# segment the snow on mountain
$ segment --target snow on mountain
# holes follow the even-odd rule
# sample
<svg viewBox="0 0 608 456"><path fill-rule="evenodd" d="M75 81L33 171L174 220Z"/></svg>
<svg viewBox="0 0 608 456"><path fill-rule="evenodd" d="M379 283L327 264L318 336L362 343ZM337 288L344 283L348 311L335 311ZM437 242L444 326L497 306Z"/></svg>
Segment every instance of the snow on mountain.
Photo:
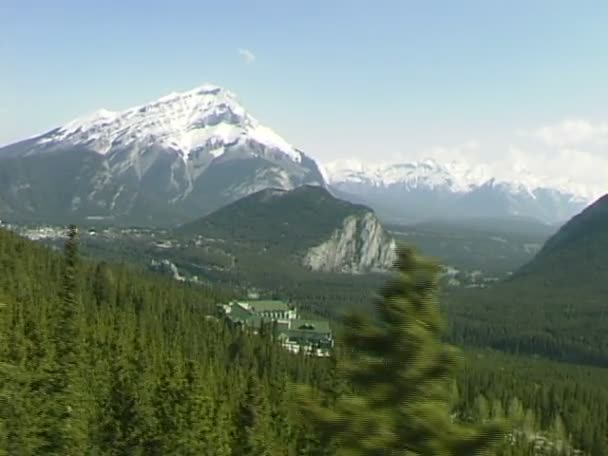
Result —
<svg viewBox="0 0 608 456"><path fill-rule="evenodd" d="M483 186L501 187L512 193L528 194L533 199L535 190L545 189L571 195L573 199L590 202L598 196L595 190L568 182L560 182L540 177L520 168L509 170L501 176L493 174L492 169L486 165L472 166L462 162L439 163L430 157L424 160L401 163L365 164L356 160L346 160L330 162L324 165L328 182L333 185L362 184L378 188L397 186L406 189L446 190L455 193L467 193Z"/></svg>
<svg viewBox="0 0 608 456"><path fill-rule="evenodd" d="M330 186L348 198L371 205L389 216L399 215L403 218L418 218L446 216L456 217L460 216L509 215L534 217L550 223L556 223L565 220L580 211L598 195L591 189L566 182L539 177L520 167L514 167L497 174L495 169L487 165L471 166L462 162L439 163L431 158L423 160L401 163L365 164L355 160L349 160L327 163L325 167Z"/></svg>
<svg viewBox="0 0 608 456"><path fill-rule="evenodd" d="M490 166L469 166L463 163L442 163L429 159L408 163L369 165L353 161L335 162L322 166L250 115L231 92L215 85L204 85L191 90L167 95L149 103L118 112L102 109L39 136L0 148L0 213L23 214L30 218L70 217L127 219L139 223L172 223L203 215L224 205L262 189L274 187L289 190L302 185L330 185L339 197L367 204L385 214L411 217L514 214L536 216L549 221L564 220L586 205L591 198L586 189L564 182L554 183L536 177L517 166L498 176Z"/></svg>
<svg viewBox="0 0 608 456"><path fill-rule="evenodd" d="M442 165L431 158L416 162L395 164L368 165L352 160L341 162L332 162L325 165L328 175L329 182L336 184L346 182L365 184L377 187L384 187L394 185L399 185L409 189L424 187L430 189L443 188L455 192L467 192L484 176L484 171L480 169L467 169L458 164Z"/></svg>
<svg viewBox="0 0 608 456"><path fill-rule="evenodd" d="M302 154L272 130L262 125L246 111L237 101L234 93L212 85L205 85L189 91L170 94L150 103L128 109L122 112L114 112L103 109L92 114L75 120L49 134L43 136L37 141L37 145L67 144L84 145L100 154L106 154L114 148L137 145L139 150L153 144L178 151L186 162L196 150L206 150L216 158L223 155L227 146L233 147L251 141L274 151L280 152L295 162L302 162Z"/></svg>
<svg viewBox="0 0 608 456"><path fill-rule="evenodd" d="M10 213L22 215L26 218L43 219L71 217L122 220L138 223L169 224L200 216L247 195L268 187L276 187L289 190L305 184L325 186L323 172L316 162L248 113L232 92L213 85L203 85L192 90L168 95L151 102L119 112L100 110L36 137L0 148L0 200Z"/></svg>

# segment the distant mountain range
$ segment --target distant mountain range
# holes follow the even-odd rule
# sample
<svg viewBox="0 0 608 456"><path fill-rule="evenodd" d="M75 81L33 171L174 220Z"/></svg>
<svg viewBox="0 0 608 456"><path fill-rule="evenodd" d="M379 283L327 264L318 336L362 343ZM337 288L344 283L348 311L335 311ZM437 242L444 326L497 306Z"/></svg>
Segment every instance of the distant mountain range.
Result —
<svg viewBox="0 0 608 456"><path fill-rule="evenodd" d="M367 166L350 162L335 162L327 165L326 169L330 184L342 197L371 205L381 215L389 220L410 223L433 218L467 219L473 217L502 217L507 216L533 218L549 224L561 223L582 210L590 201L588 197L576 193L569 189L554 188L542 183L532 176L524 176L518 181L499 180L491 176L481 167L471 167L461 163L441 164L430 158L424 161L377 166Z"/></svg>
<svg viewBox="0 0 608 456"><path fill-rule="evenodd" d="M333 163L323 167L310 156L299 150L250 115L231 92L217 86L205 85L186 92L170 94L155 101L120 112L101 110L36 137L0 148L0 218L65 223L69 221L92 220L149 225L175 225L198 217L260 190L268 188L290 189L309 184L330 188L337 197L370 205L383 219L409 223L431 218L528 216L550 223L564 221L585 207L589 200L567 190L535 184L497 180L474 169L429 161L362 168Z"/></svg>

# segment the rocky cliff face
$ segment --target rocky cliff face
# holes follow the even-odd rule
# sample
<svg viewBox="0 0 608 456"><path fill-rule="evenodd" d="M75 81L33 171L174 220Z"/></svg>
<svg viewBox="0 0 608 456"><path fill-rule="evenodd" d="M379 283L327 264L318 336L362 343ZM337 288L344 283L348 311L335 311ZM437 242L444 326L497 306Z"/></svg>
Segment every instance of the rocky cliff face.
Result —
<svg viewBox="0 0 608 456"><path fill-rule="evenodd" d="M183 281L186 279L182 276L181 276L177 267L174 263L168 260L164 259L159 261L152 259L149 266L150 270L162 273L163 274L171 276L174 279L178 281Z"/></svg>
<svg viewBox="0 0 608 456"><path fill-rule="evenodd" d="M313 270L327 272L355 273L376 272L385 271L391 268L396 258L396 248L395 241L386 233L376 217L371 211L364 214L348 216L344 221L342 227L334 231L328 240L308 250L303 259L303 264Z"/></svg>

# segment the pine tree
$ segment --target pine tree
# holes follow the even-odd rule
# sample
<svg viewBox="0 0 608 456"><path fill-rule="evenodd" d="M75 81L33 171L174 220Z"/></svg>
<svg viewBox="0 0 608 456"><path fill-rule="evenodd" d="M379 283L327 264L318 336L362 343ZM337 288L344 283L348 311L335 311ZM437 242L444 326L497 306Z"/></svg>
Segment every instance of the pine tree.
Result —
<svg viewBox="0 0 608 456"><path fill-rule="evenodd" d="M109 267L104 261L96 265L93 281L92 289L95 300L98 307L111 301L111 295L114 284L114 280L113 275Z"/></svg>
<svg viewBox="0 0 608 456"><path fill-rule="evenodd" d="M235 422L236 430L235 445L233 450L233 454L253 456L272 456L281 454L277 449L276 437L272 431L271 414L267 394L257 377L250 375L248 379L245 394Z"/></svg>
<svg viewBox="0 0 608 456"><path fill-rule="evenodd" d="M122 455L134 455L143 454L142 445L144 426L138 390L142 385L138 377L142 374L133 368L133 364L117 346L113 343L110 348L109 378L107 396L102 400L97 425L97 444L103 454Z"/></svg>
<svg viewBox="0 0 608 456"><path fill-rule="evenodd" d="M13 393L15 372L16 368L13 364L9 362L8 345L8 334L9 326L8 322L9 316L8 306L4 301L0 294L0 456L6 455L9 443L9 424L12 418L10 411Z"/></svg>
<svg viewBox="0 0 608 456"><path fill-rule="evenodd" d="M46 454L70 456L86 453L86 419L84 414L81 364L80 301L78 293L78 271L79 263L78 254L77 227L71 224L68 229L68 236L64 250L64 267L62 276L61 293L51 317L51 331L52 356L46 372L46 386L44 396L48 423L42 431L42 436L46 442L41 450Z"/></svg>
<svg viewBox="0 0 608 456"><path fill-rule="evenodd" d="M441 334L443 327L437 304L438 275L439 269L435 263L420 257L409 248L399 248L396 266L398 275L387 283L376 303L377 321L356 314L346 319L344 341L349 352L340 369L353 388L353 394L341 396L332 407L325 407L306 386L299 389L302 410L315 424L319 432L328 432L338 443L337 455L417 455L440 456L477 454L489 447L501 434L501 427L493 423L471 428L451 421L449 410L450 380L457 366L458 356L454 349L441 343Z"/></svg>
<svg viewBox="0 0 608 456"><path fill-rule="evenodd" d="M218 420L212 397L207 385L203 384L195 365L192 361L187 361L184 388L184 394L185 400L179 411L182 416L182 428L180 434L173 436L178 442L178 454L185 456L224 456L228 453L222 442L219 434L225 430L217 427Z"/></svg>
<svg viewBox="0 0 608 456"><path fill-rule="evenodd" d="M187 399L184 381L178 360L168 354L162 364L158 382L155 387L152 399L152 404L156 426L155 447L155 454L161 455L168 454L178 454L183 438L185 419L183 411Z"/></svg>
<svg viewBox="0 0 608 456"><path fill-rule="evenodd" d="M215 432L212 436L213 447L215 448L214 456L228 456L232 455L231 449L233 424L229 408L225 401L215 404L214 417Z"/></svg>
<svg viewBox="0 0 608 456"><path fill-rule="evenodd" d="M507 412L509 419L514 426L521 427L523 426L523 422L525 415L525 411L522 404L518 398L514 397L510 399Z"/></svg>

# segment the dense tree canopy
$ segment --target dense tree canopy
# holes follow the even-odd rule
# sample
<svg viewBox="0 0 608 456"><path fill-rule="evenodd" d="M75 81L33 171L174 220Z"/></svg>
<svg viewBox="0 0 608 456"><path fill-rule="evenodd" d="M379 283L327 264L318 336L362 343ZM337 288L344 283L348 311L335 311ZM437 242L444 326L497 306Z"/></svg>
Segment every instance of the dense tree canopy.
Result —
<svg viewBox="0 0 608 456"><path fill-rule="evenodd" d="M478 454L500 439L501 427L495 423L468 426L453 421L451 415L451 384L458 361L457 351L441 342L442 323L437 303L439 267L435 263L417 256L412 250L401 248L397 263L397 276L384 287L381 298L377 300L378 320L354 316L346 320L345 343L346 356L340 370L351 386L352 390L329 405L324 405L309 392L303 394L304 409L321 432L329 432L338 442L336 454L357 456L388 455L412 455L441 456Z"/></svg>
<svg viewBox="0 0 608 456"><path fill-rule="evenodd" d="M400 365L407 355L407 347L392 343L384 359L394 363L393 369L366 379L367 350L351 352L346 348L373 337L375 325L363 326L358 339L339 341L336 353L330 359L316 359L288 353L276 345L270 332L258 336L232 329L214 316L215 303L231 298L223 290L181 283L132 268L79 259L75 231L71 230L62 255L0 229L0 455L79 454L104 455L332 455L340 448L298 410L289 384L308 384L324 408L339 403L345 395L379 407L381 397L390 397L390 385L402 385L403 391L394 391L395 405L408 390L421 392L421 398L401 412L420 418L416 410L432 403L448 432L443 434L440 427L426 430L429 441L454 442L488 420L508 418L515 424L509 439L496 447L496 455L529 455L532 447L579 448L594 456L608 454L606 443L608 428L608 376L604 370L483 352L470 352L454 385L442 390L441 402L431 389L426 396L421 383L398 383L395 374L435 373L429 378L439 378L448 364L436 330L415 323L410 329L420 336L418 348L429 354L407 368ZM416 305L402 314L387 305L384 319L397 341L406 339L395 316L411 322ZM417 320L438 328L433 312L421 306ZM390 412L387 419L376 424L397 430L397 412ZM384 289L385 299L399 292L401 284ZM366 389L358 380L364 378L374 386ZM404 433L403 438L413 443L413 434ZM358 321L350 320L350 327L358 328ZM431 334L431 343L422 343Z"/></svg>

